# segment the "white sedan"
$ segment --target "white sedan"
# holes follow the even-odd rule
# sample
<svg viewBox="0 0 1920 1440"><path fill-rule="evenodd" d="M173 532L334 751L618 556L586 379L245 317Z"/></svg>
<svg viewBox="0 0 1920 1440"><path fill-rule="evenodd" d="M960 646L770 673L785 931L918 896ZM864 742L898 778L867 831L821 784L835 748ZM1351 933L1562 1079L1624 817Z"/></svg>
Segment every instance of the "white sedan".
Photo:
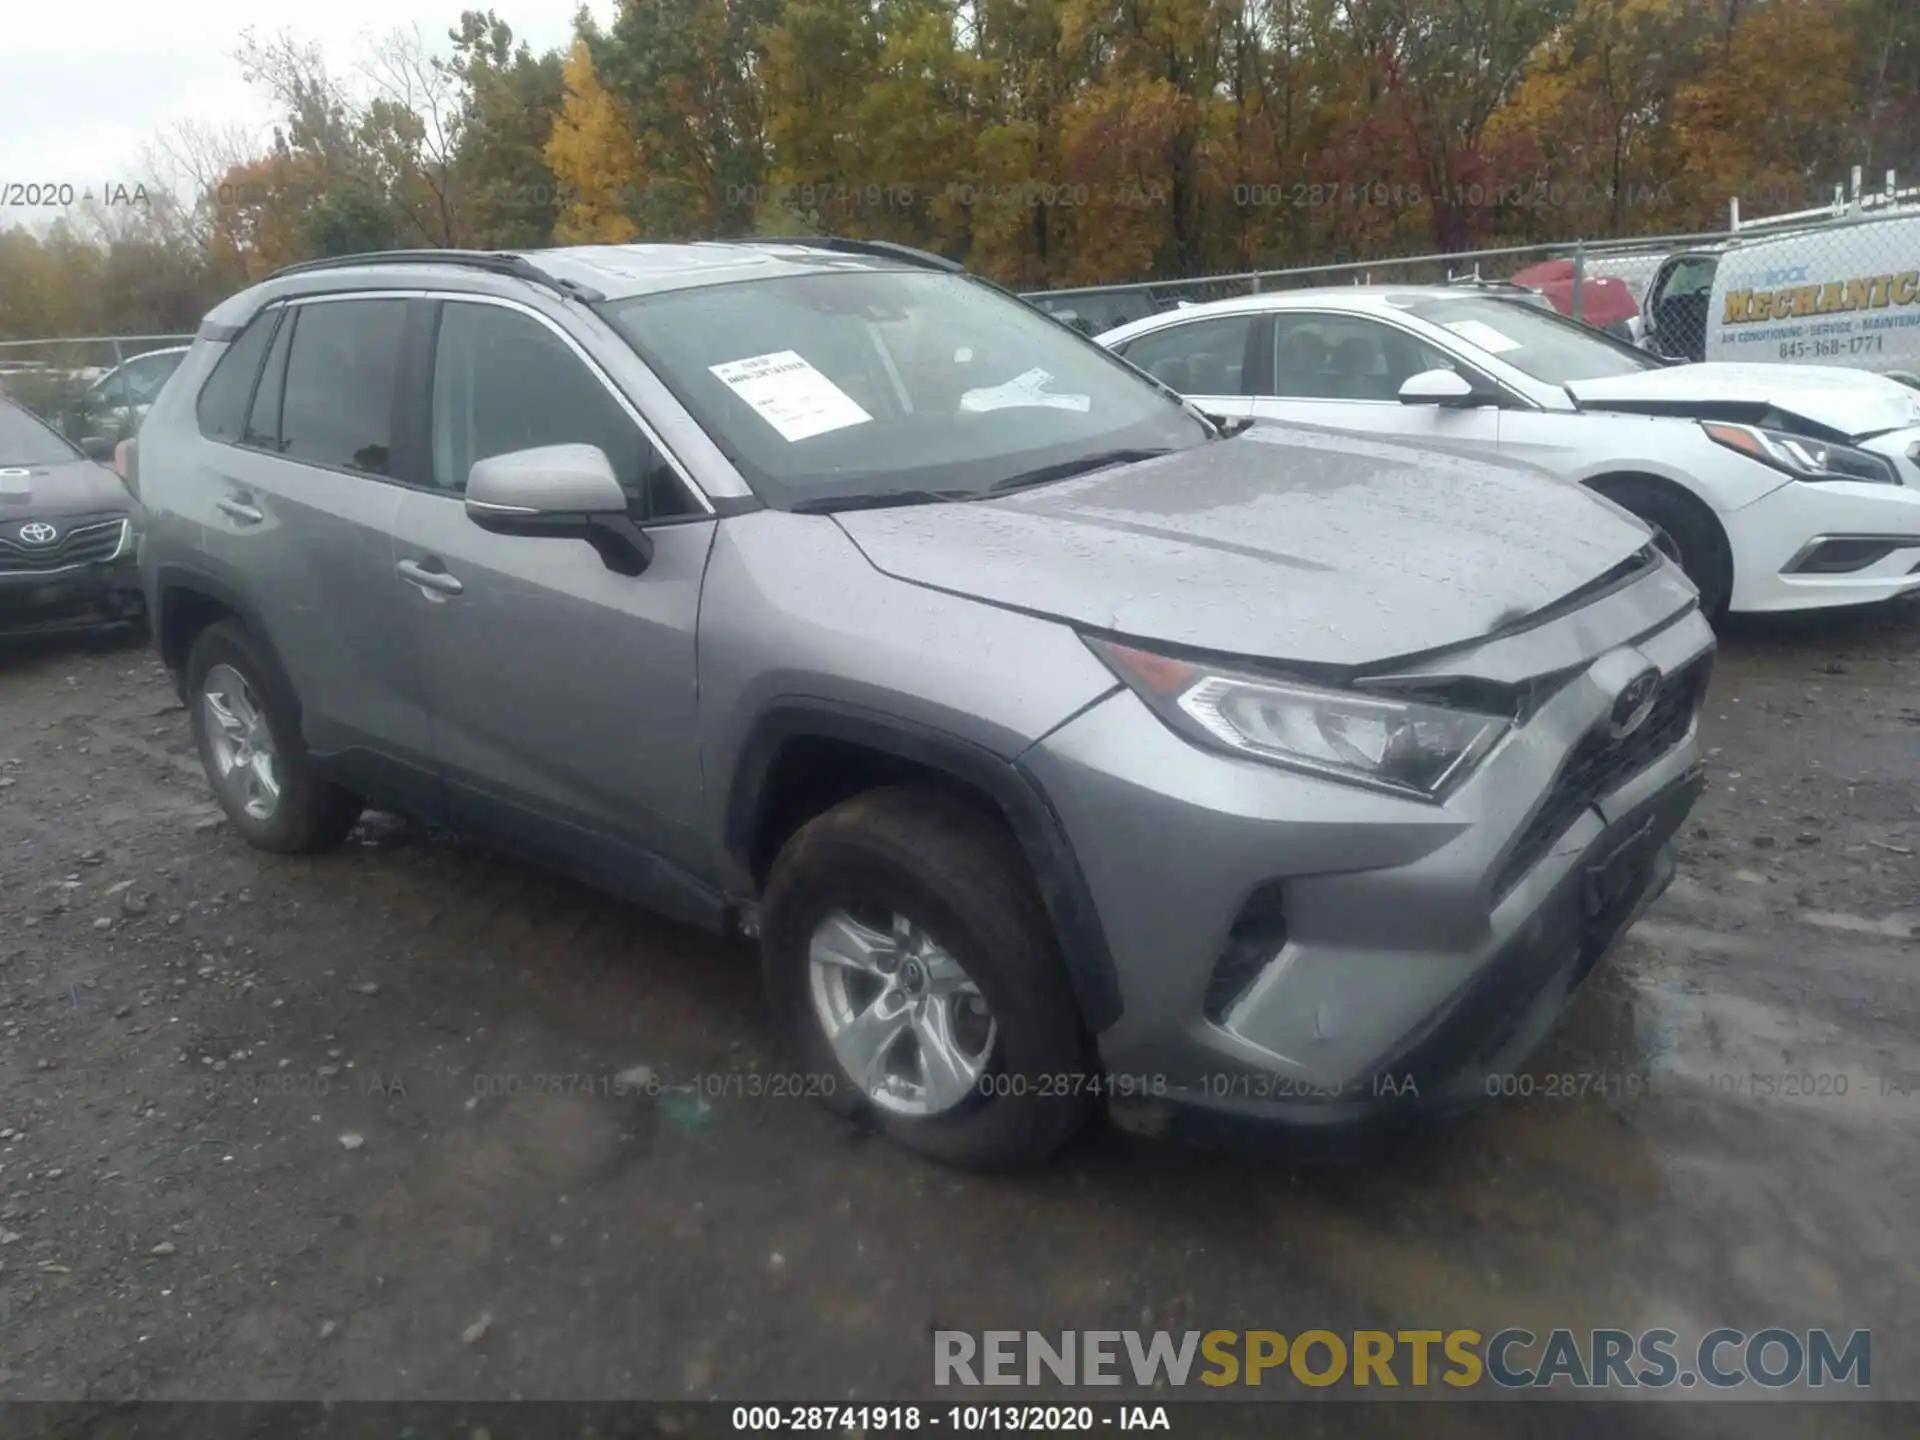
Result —
<svg viewBox="0 0 1920 1440"><path fill-rule="evenodd" d="M1920 392L1870 372L1798 365L1672 364L1492 288L1352 288L1295 291L1182 307L1105 332L1100 342L1213 413L1328 426L1435 447L1492 450L1589 486L1664 531L1700 592L1705 613L1788 610L1882 601L1920 587Z"/></svg>

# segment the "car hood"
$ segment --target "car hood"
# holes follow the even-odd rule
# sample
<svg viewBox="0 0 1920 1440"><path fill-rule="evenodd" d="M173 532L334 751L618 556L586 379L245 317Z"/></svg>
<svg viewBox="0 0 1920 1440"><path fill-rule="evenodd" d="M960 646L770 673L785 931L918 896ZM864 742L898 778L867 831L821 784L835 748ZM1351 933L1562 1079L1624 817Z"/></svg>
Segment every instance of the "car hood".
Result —
<svg viewBox="0 0 1920 1440"><path fill-rule="evenodd" d="M1645 548L1650 532L1635 519L1540 471L1487 458L1441 454L1323 430L1262 424L1233 439L988 500L843 512L835 517L873 565L897 578L1105 631L1170 645L1306 664L1353 668L1473 641L1559 601Z"/></svg>
<svg viewBox="0 0 1920 1440"><path fill-rule="evenodd" d="M1711 362L1667 367L1610 378L1569 382L1565 387L1582 409L1675 415L1701 419L1761 420L1769 410L1804 421L1843 438L1855 438L1920 424L1920 392L1873 372L1835 367Z"/></svg>
<svg viewBox="0 0 1920 1440"><path fill-rule="evenodd" d="M119 478L112 472L89 460L78 459L57 464L22 467L0 466L0 524L72 515L131 510L133 500Z"/></svg>

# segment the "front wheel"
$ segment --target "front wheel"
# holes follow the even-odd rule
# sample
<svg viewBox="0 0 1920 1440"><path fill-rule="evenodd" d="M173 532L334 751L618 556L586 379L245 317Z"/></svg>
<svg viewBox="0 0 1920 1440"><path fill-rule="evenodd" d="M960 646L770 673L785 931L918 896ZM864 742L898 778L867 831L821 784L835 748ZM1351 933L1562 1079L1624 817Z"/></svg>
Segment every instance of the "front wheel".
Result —
<svg viewBox="0 0 1920 1440"><path fill-rule="evenodd" d="M1087 1120L1097 1087L1088 1082L1088 1049L1048 920L1012 839L995 819L963 801L930 791L883 789L854 798L811 821L788 842L776 860L762 907L762 951L772 1003L806 1070L836 1110L929 1157L978 1169L1041 1160L1059 1148Z"/></svg>

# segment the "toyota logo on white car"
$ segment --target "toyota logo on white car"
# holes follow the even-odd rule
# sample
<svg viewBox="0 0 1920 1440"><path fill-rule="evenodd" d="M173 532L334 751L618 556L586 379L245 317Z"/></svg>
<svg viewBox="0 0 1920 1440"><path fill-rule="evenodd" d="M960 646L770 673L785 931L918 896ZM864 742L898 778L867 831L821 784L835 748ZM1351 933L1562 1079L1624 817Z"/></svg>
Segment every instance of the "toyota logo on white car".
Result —
<svg viewBox="0 0 1920 1440"><path fill-rule="evenodd" d="M49 545L57 538L58 532L55 527L47 523L35 521L24 524L18 529L18 535L21 541L30 545Z"/></svg>

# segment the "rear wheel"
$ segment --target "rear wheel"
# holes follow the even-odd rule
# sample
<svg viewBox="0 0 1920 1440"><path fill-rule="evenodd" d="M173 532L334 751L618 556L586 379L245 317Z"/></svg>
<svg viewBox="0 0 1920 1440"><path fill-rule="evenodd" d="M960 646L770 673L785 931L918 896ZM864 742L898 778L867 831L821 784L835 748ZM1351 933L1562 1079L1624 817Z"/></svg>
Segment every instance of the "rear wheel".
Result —
<svg viewBox="0 0 1920 1440"><path fill-rule="evenodd" d="M1733 561L1724 531L1710 509L1692 496L1660 481L1631 476L1606 478L1591 482L1591 487L1655 527L1665 539L1661 547L1674 557L1700 592L1700 606L1708 621L1718 622L1728 607L1733 580Z"/></svg>
<svg viewBox="0 0 1920 1440"><path fill-rule="evenodd" d="M1090 1114L1095 1087L1087 1082L1088 1049L1049 924L1014 843L997 821L962 801L930 791L882 789L857 797L814 819L788 842L775 862L762 909L762 947L770 995L814 1088L837 1110L932 1158L973 1167L999 1167L1045 1158L1072 1136Z"/></svg>
<svg viewBox="0 0 1920 1440"><path fill-rule="evenodd" d="M314 775L300 736L293 702L281 690L251 635L236 623L223 621L207 627L196 639L188 655L186 693L195 741L216 799L245 838L260 849L290 853L327 849L342 842L361 812L360 798Z"/></svg>

